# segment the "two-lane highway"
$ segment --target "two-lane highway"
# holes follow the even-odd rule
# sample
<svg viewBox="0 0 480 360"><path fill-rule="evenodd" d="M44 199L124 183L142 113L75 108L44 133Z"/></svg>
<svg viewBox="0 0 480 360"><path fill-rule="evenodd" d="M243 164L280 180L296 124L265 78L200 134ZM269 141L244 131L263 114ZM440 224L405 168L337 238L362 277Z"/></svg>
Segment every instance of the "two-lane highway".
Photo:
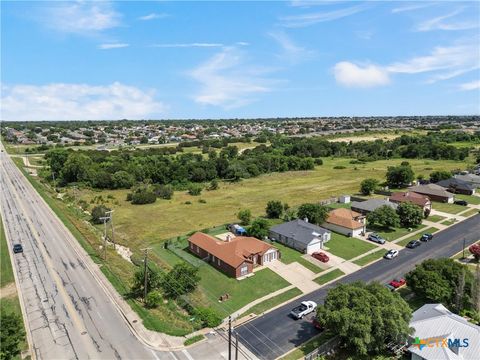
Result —
<svg viewBox="0 0 480 360"><path fill-rule="evenodd" d="M480 239L480 214L468 219L436 234L433 240L415 249L407 249L401 250L398 257L391 260L382 259L358 271L338 280L295 301L285 305L236 329L247 348L261 359L275 359L319 333L311 323L311 318L296 321L288 316L291 309L298 303L304 300L313 300L321 305L329 289L341 283L347 283L357 281L376 281L383 283L391 280L395 277L403 275L427 258L433 258L450 257L462 250L464 241L467 246Z"/></svg>

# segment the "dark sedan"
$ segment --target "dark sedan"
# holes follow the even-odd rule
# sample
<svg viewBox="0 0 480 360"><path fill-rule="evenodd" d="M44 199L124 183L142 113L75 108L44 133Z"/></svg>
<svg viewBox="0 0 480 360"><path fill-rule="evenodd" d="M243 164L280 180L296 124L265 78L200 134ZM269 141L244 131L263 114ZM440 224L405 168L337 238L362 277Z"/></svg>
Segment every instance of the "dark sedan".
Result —
<svg viewBox="0 0 480 360"><path fill-rule="evenodd" d="M406 246L408 248L413 249L421 245L421 241L417 240L413 240L409 242Z"/></svg>
<svg viewBox="0 0 480 360"><path fill-rule="evenodd" d="M14 244L13 247L13 252L16 253L21 253L23 252L23 248L21 244Z"/></svg>

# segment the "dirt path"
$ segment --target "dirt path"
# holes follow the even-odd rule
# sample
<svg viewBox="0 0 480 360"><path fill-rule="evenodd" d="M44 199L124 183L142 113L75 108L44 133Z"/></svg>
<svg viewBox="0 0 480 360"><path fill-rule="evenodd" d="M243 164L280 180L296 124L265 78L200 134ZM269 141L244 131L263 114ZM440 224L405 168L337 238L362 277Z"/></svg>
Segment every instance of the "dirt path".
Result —
<svg viewBox="0 0 480 360"><path fill-rule="evenodd" d="M0 298L3 298L10 297L16 294L17 292L15 282L13 282L1 288L0 289Z"/></svg>

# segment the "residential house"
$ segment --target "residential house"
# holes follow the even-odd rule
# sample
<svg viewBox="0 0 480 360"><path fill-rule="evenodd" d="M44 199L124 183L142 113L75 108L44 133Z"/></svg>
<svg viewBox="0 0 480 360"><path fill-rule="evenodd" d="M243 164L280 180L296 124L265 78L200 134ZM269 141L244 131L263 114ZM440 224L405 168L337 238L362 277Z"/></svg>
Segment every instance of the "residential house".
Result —
<svg viewBox="0 0 480 360"><path fill-rule="evenodd" d="M197 232L188 239L190 251L206 261L216 268L222 271L228 275L238 279L247 276L253 272L254 267L262 265L276 260L280 258L280 254L279 250L267 243L252 237L247 237L241 236L230 238L228 236L225 242L205 233Z"/></svg>
<svg viewBox="0 0 480 360"><path fill-rule="evenodd" d="M480 188L480 177L479 175L471 174L466 174L464 175L456 175L455 178L459 180L464 181L470 184L476 188Z"/></svg>
<svg viewBox="0 0 480 360"><path fill-rule="evenodd" d="M410 351L412 360L472 360L480 358L480 327L469 322L466 319L451 312L441 304L426 304L414 312L409 326L414 329L409 342L410 345L408 349Z"/></svg>
<svg viewBox="0 0 480 360"><path fill-rule="evenodd" d="M322 226L328 229L333 231L344 235L356 237L360 236L365 233L366 229L366 225L365 216L360 213L347 209L343 208L339 208L333 210L329 212L329 215L326 221Z"/></svg>
<svg viewBox="0 0 480 360"><path fill-rule="evenodd" d="M470 183L457 178L452 177L452 178L446 180L442 180L436 183L437 185L441 186L447 190L452 193L458 194L473 195L475 192L475 186Z"/></svg>
<svg viewBox="0 0 480 360"><path fill-rule="evenodd" d="M351 210L355 211L364 215L366 215L369 213L374 211L379 208L383 206L387 206L393 208L391 209L396 210L398 208L398 204L391 202L387 199L371 199L364 201L361 202L355 201L351 203Z"/></svg>
<svg viewBox="0 0 480 360"><path fill-rule="evenodd" d="M295 249L303 253L311 254L322 249L324 244L330 240L331 236L331 232L321 227L303 220L298 219L292 221L273 226L270 230L269 238L273 240Z"/></svg>
<svg viewBox="0 0 480 360"><path fill-rule="evenodd" d="M409 202L417 205L423 208L424 213L430 213L432 206L431 201L428 196L409 191L410 192L396 192L392 194L389 198L390 202L399 204L405 202Z"/></svg>
<svg viewBox="0 0 480 360"><path fill-rule="evenodd" d="M409 190L429 197L431 201L441 202L446 203L454 203L454 196L452 193L448 192L442 187L436 184L426 184L424 185L420 185L409 187Z"/></svg>

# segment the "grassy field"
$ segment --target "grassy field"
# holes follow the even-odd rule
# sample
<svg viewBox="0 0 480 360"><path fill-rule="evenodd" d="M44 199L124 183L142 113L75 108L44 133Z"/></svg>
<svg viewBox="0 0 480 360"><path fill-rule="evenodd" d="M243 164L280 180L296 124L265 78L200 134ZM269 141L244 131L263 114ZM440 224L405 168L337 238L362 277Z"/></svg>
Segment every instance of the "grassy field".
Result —
<svg viewBox="0 0 480 360"><path fill-rule="evenodd" d="M354 263L360 266L364 266L380 258L382 258L386 251L383 249L381 249L358 259L359 260L354 261Z"/></svg>
<svg viewBox="0 0 480 360"><path fill-rule="evenodd" d="M347 260L351 259L360 255L372 249L376 248L376 245L368 243L364 241L332 232L331 235L331 240L326 243L325 245L328 251L335 255Z"/></svg>
<svg viewBox="0 0 480 360"><path fill-rule="evenodd" d="M406 235L410 232L408 228L395 228L386 230L381 228L376 228L374 227L369 229L377 233L386 240L389 241L393 241L401 237ZM425 225L420 225L411 229L413 230L411 231L416 231L426 227Z"/></svg>
<svg viewBox="0 0 480 360"><path fill-rule="evenodd" d="M466 209L465 206L464 206L453 204L446 203L432 202L432 206L435 210L451 214L456 214Z"/></svg>
<svg viewBox="0 0 480 360"><path fill-rule="evenodd" d="M455 196L456 201L457 200L465 200L470 204L479 205L480 203L480 196L458 194L457 194Z"/></svg>
<svg viewBox="0 0 480 360"><path fill-rule="evenodd" d="M479 209L472 209L470 210L465 212L461 214L461 216L468 217L479 213L480 211Z"/></svg>
<svg viewBox="0 0 480 360"><path fill-rule="evenodd" d="M315 273L318 273L324 270L312 263L302 257L303 254L296 250L288 247L275 241L272 245L279 249L281 253L281 261L286 264L289 264L293 262L297 262L308 269Z"/></svg>
<svg viewBox="0 0 480 360"><path fill-rule="evenodd" d="M437 222L437 223L442 221L447 218L439 215L432 215L428 217L427 220L433 222Z"/></svg>
<svg viewBox="0 0 480 360"><path fill-rule="evenodd" d="M264 301L254 306L248 310L244 313L239 316L242 317L252 313L259 315L271 309L276 306L281 304L293 298L302 294L302 292L297 288L293 288L282 293Z"/></svg>
<svg viewBox="0 0 480 360"><path fill-rule="evenodd" d="M303 359L305 355L306 355L313 351L328 340L334 337L336 335L332 332L328 331L324 331L317 336L311 339L300 346L296 349L284 356L279 359L282 360L294 360Z"/></svg>
<svg viewBox="0 0 480 360"><path fill-rule="evenodd" d="M4 232L3 223L0 218L0 265L0 288L14 281L14 277L10 259L7 241Z"/></svg>
<svg viewBox="0 0 480 360"><path fill-rule="evenodd" d="M405 246L411 241L420 239L421 235L424 233L430 233L432 234L440 229L434 227L430 227L426 229L421 233L414 235L411 236L395 244L397 244L401 246Z"/></svg>
<svg viewBox="0 0 480 360"><path fill-rule="evenodd" d="M329 272L314 279L315 282L321 285L322 285L335 279L345 274L344 272L339 269L335 269L335 270Z"/></svg>

